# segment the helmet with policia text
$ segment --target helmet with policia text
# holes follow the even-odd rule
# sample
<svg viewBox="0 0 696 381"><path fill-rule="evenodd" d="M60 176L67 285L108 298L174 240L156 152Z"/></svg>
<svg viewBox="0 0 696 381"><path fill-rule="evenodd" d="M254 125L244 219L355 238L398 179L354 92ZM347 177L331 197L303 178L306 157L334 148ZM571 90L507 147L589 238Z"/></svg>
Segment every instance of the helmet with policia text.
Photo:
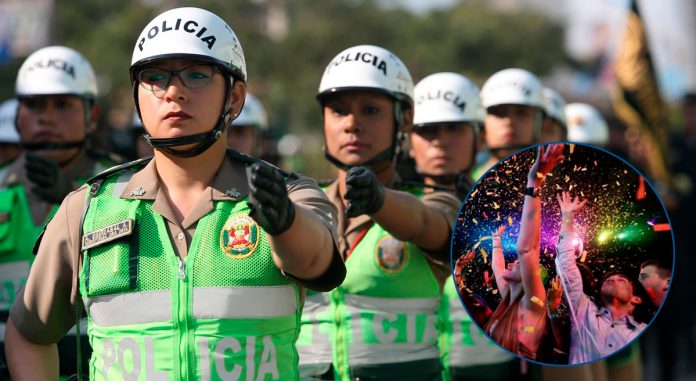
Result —
<svg viewBox="0 0 696 381"><path fill-rule="evenodd" d="M556 91L548 87L544 87L542 94L544 102L544 108L547 116L555 120L560 123L563 128L567 128L567 122L566 118L565 107L566 103L562 96Z"/></svg>
<svg viewBox="0 0 696 381"><path fill-rule="evenodd" d="M481 102L480 93L478 87L463 75L451 72L442 72L429 75L416 84L414 91L415 104L414 109L414 128L425 128L429 125L434 125L444 123L469 123L474 131L473 145L471 152L471 166L475 165L476 143L480 129L484 119L484 112ZM450 182L450 178L440 178L444 182ZM467 172L471 168L465 168L462 172ZM434 177L433 175L422 174L427 176Z"/></svg>
<svg viewBox="0 0 696 381"><path fill-rule="evenodd" d="M372 45L357 45L344 50L334 57L327 66L322 76L317 95L317 99L323 108L326 99L333 94L345 91L365 90L381 92L394 99L394 112L395 128L391 147L371 158L360 165L369 166L384 160L394 160L399 140L399 133L403 128L403 111L413 107L413 80L405 64L393 53L383 48ZM338 167L344 169L350 169L349 165L344 164L330 154L324 147L325 155L328 160Z"/></svg>
<svg viewBox="0 0 696 381"><path fill-rule="evenodd" d="M484 84L481 90L481 97L483 106L488 110L492 107L506 104L521 105L532 107L537 110L535 121L534 136L533 141L526 144L510 146L494 147L488 147L489 151L512 149L517 149L525 147L536 142L541 133L541 127L543 119L544 107L544 103L542 93L544 86L537 76L526 70L518 68L508 68L494 73Z"/></svg>
<svg viewBox="0 0 696 381"><path fill-rule="evenodd" d="M94 100L98 94L96 77L92 67L85 57L73 49L62 46L50 46L38 50L30 55L24 62L18 72L15 89L15 94L17 98L52 95L74 95L89 100Z"/></svg>
<svg viewBox="0 0 696 381"><path fill-rule="evenodd" d="M31 54L23 63L18 72L15 87L15 96L20 100L37 97L64 95L76 96L82 99L86 132L85 138L77 141L59 142L22 143L23 148L27 150L62 150L82 147L86 143L87 139L93 128L92 113L92 108L98 93L96 75L91 65L83 55L73 49L62 46L49 46L38 50Z"/></svg>
<svg viewBox="0 0 696 381"><path fill-rule="evenodd" d="M252 126L261 131L268 130L268 121L266 112L264 107L258 98L250 93L247 93L244 106L239 116L231 124L231 126Z"/></svg>
<svg viewBox="0 0 696 381"><path fill-rule="evenodd" d="M478 87L464 76L456 73L443 72L429 75L420 81L414 88L415 105L414 110L414 125L424 125L436 123L463 122L482 123L481 106L481 101Z"/></svg>
<svg viewBox="0 0 696 381"><path fill-rule="evenodd" d="M482 103L487 109L493 106L507 104L525 105L544 109L544 104L542 94L543 84L536 76L527 70L516 68L508 68L497 72L490 77L484 84L481 91L481 95Z"/></svg>
<svg viewBox="0 0 696 381"><path fill-rule="evenodd" d="M608 125L601 113L594 107L588 104L582 103L570 103L565 108L568 125L568 141L575 142L586 143L601 146L605 146L609 141L609 130Z"/></svg>
<svg viewBox="0 0 696 381"><path fill-rule="evenodd" d="M212 130L206 133L174 138L157 139L145 134L146 139L151 146L159 148L177 157L193 157L208 149L222 134L231 112L228 106L228 101L231 94L231 87L235 80L247 82L246 64L241 44L230 26L218 16L206 10L192 7L184 7L170 10L158 15L144 28L137 40L133 52L130 69L130 73L136 110L140 113L138 99L138 77L140 70L146 65L165 59L189 59L216 65L223 74L229 78L225 88L225 100L219 120ZM171 148L188 144L197 144L193 148L186 150L176 150Z"/></svg>
<svg viewBox="0 0 696 381"><path fill-rule="evenodd" d="M16 117L18 105L18 101L15 98L4 101L0 106L0 143L20 144L20 137L16 129Z"/></svg>

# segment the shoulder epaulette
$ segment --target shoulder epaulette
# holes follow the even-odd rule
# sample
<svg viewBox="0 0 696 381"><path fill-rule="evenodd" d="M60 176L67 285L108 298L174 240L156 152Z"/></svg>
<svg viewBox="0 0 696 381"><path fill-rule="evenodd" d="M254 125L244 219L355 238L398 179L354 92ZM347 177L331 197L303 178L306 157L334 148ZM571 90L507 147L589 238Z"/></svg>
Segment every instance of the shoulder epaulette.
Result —
<svg viewBox="0 0 696 381"><path fill-rule="evenodd" d="M104 180L124 170L137 167L141 167L147 164L153 157L146 157L144 158L138 159L130 162L111 167L95 175L87 180L87 183L90 184L100 180Z"/></svg>

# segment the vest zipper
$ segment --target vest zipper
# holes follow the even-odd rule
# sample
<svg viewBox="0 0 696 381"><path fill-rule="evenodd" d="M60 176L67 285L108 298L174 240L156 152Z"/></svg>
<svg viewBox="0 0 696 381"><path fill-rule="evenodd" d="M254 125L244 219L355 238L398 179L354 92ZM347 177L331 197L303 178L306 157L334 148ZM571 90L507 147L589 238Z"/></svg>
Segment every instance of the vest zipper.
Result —
<svg viewBox="0 0 696 381"><path fill-rule="evenodd" d="M179 259L178 269L179 283L179 301L178 310L180 326L179 327L179 332L181 340L179 349L181 372L181 380L189 380L193 371L189 367L191 363L190 355L191 351L190 321L189 317L190 291L186 275L186 261Z"/></svg>
<svg viewBox="0 0 696 381"><path fill-rule="evenodd" d="M186 276L185 270L186 268L186 262L180 259L179 262L179 268L178 266L179 273L179 277L181 280L185 280Z"/></svg>

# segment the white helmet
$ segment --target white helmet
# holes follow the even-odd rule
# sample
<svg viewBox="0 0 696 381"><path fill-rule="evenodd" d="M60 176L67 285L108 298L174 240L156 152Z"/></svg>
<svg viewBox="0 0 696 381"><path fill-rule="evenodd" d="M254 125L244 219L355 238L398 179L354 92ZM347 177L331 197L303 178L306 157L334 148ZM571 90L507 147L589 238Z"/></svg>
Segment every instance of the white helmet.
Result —
<svg viewBox="0 0 696 381"><path fill-rule="evenodd" d="M235 78L246 82L247 75L245 59L241 45L234 32L226 22L216 15L206 10L192 7L171 9L154 18L143 30L139 36L133 51L131 63L131 79L134 83L134 69L146 63L160 59L178 57L200 59L218 64L226 70Z"/></svg>
<svg viewBox="0 0 696 381"><path fill-rule="evenodd" d="M4 101L0 106L0 143L13 143L20 144L20 137L16 129L16 115L18 106L18 102L15 98Z"/></svg>
<svg viewBox="0 0 696 381"><path fill-rule="evenodd" d="M449 72L442 72L429 75L423 79L415 86L414 91L415 104L414 109L414 125L422 125L431 123L454 122L483 122L481 111L482 107L478 87L463 75Z"/></svg>
<svg viewBox="0 0 696 381"><path fill-rule="evenodd" d="M268 130L268 121L266 112L264 107L257 97L247 92L243 108L239 116L232 122L231 126L253 126L261 130Z"/></svg>
<svg viewBox="0 0 696 381"><path fill-rule="evenodd" d="M16 82L16 94L18 98L41 95L74 95L89 99L93 99L98 95L96 77L91 65L81 54L74 50L63 46L50 46L38 50L30 55L24 62L19 70Z"/></svg>
<svg viewBox="0 0 696 381"><path fill-rule="evenodd" d="M487 108L498 105L509 104L514 104L531 106L543 109L544 105L542 94L543 84L536 76L527 70L516 68L509 68L497 72L490 77L484 84L481 91L481 97L484 107Z"/></svg>
<svg viewBox="0 0 696 381"><path fill-rule="evenodd" d="M542 94L544 101L544 108L546 113L549 117L554 119L561 123L563 127L567 127L567 122L565 108L566 103L562 96L556 91L548 87L544 87Z"/></svg>
<svg viewBox="0 0 696 381"><path fill-rule="evenodd" d="M413 83L410 73L404 64L396 55L381 47L370 45L360 45L346 49L333 58L324 71L319 87L317 98L321 100L326 95L343 90L369 89L384 92L409 107L413 107Z"/></svg>
<svg viewBox="0 0 696 381"><path fill-rule="evenodd" d="M582 103L570 103L565 108L568 125L568 141L574 142L587 143L602 146L607 144L609 140L609 130L608 125L601 113L594 107L588 104Z"/></svg>

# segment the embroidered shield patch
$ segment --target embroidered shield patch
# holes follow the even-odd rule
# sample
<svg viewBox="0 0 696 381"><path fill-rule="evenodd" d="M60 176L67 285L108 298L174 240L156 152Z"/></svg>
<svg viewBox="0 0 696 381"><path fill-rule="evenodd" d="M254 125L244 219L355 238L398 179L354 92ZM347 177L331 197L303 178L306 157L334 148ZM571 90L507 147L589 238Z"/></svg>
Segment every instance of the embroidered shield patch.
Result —
<svg viewBox="0 0 696 381"><path fill-rule="evenodd" d="M239 259L249 257L256 250L259 240L259 228L257 224L252 218L247 215L236 215L229 219L224 226L221 232L220 241L221 247L224 253L228 256L235 259Z"/></svg>
<svg viewBox="0 0 696 381"><path fill-rule="evenodd" d="M391 236L388 236L381 238L377 245L375 252L375 259L378 266L382 271L389 273L394 273L402 270L407 259L407 253L405 243Z"/></svg>

